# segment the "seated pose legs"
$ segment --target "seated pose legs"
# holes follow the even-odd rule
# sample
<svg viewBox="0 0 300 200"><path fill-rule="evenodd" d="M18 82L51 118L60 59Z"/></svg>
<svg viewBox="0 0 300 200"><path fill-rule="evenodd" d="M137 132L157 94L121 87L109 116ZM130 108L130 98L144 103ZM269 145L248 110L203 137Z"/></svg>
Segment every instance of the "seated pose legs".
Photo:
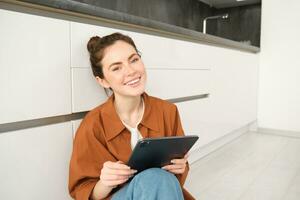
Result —
<svg viewBox="0 0 300 200"><path fill-rule="evenodd" d="M134 199L145 200L169 200L167 199L174 200L180 200L184 199L180 185L177 178L173 174L162 169L156 168L150 168L138 174L128 183L117 192L113 195L112 200L130 200Z"/></svg>

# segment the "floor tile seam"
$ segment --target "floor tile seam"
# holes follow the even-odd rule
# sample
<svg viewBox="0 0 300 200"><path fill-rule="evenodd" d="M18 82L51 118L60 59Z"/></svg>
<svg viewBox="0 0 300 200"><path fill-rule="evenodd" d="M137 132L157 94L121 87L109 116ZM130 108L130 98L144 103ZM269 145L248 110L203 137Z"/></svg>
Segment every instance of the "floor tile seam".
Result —
<svg viewBox="0 0 300 200"><path fill-rule="evenodd" d="M272 162L283 150L286 145L287 147L288 142L285 143L287 144L284 144L278 152L278 153L273 156L266 165L266 166L261 169L253 179L251 183L249 185L244 191L236 200L242 200L243 196L249 191L254 184L257 179L258 181L258 177L269 167Z"/></svg>
<svg viewBox="0 0 300 200"><path fill-rule="evenodd" d="M249 157L256 154L256 152L255 151L251 151L249 152L243 157L242 157L234 162L233 167L229 168L220 174L221 175L215 178L214 179L211 183L206 185L201 189L199 189L203 192L207 191L207 190L219 180L223 178L228 174L230 173L240 165L242 165L242 161L245 160L249 159Z"/></svg>
<svg viewBox="0 0 300 200"><path fill-rule="evenodd" d="M242 138L243 137L247 136L247 134L253 134L251 133L247 132L243 134L229 142L222 145L218 148L210 152L206 155L199 159L201 160L198 160L204 162L201 164L203 164L211 160L217 156L219 155L214 155L215 153L219 153L217 152L223 150L223 148L227 148L229 146L234 142L237 140Z"/></svg>
<svg viewBox="0 0 300 200"><path fill-rule="evenodd" d="M229 168L222 173L218 177L214 178L216 180L212 181L209 185L206 185L202 191L203 192L207 191L209 188L217 182L218 182L218 180L222 179L227 175L231 173L234 169L236 169L237 166L242 165L241 161L244 160L248 159L249 156L245 156L247 157L241 158L238 160L234 162L233 167ZM254 152L250 152L249 155L254 154Z"/></svg>
<svg viewBox="0 0 300 200"><path fill-rule="evenodd" d="M300 178L300 167L299 167L297 172L295 176L290 182L289 186L284 194L281 199L282 200L284 200L288 194L288 193L293 186L294 184L292 183L295 183L299 175Z"/></svg>
<svg viewBox="0 0 300 200"><path fill-rule="evenodd" d="M206 191L219 180L223 178L227 175L229 174L235 169L243 163L242 161L248 160L250 156L256 156L254 155L258 153L254 151L250 151L243 157L242 157L235 161L232 167L225 170L218 177L214 178L214 180L210 183L204 186L199 192L201 191L204 192ZM270 161L266 164L267 166L269 162L271 162L273 158L271 158L271 161ZM275 153L275 155L273 157L277 155ZM264 169L263 167L262 171ZM270 144L272 143L271 141Z"/></svg>
<svg viewBox="0 0 300 200"><path fill-rule="evenodd" d="M198 164L200 163L195 164L197 163L194 164L195 168L202 165L207 164L207 162L211 161L211 160L216 158L216 157L220 155L215 155L217 156L210 157L212 158L204 157L209 159L206 160L202 162L204 163ZM241 156L241 158L239 158L239 162L242 158L243 159L243 157L248 156L252 152L254 151L247 151L244 153L244 156ZM217 151L221 151L222 149L221 150L222 146L221 148L216 150L216 151L210 153L212 154L216 152ZM193 170L197 171L200 169L195 169ZM229 144L224 144L227 145L231 145ZM201 160L197 161L200 162L201 162ZM210 156L212 155L208 155L206 156Z"/></svg>

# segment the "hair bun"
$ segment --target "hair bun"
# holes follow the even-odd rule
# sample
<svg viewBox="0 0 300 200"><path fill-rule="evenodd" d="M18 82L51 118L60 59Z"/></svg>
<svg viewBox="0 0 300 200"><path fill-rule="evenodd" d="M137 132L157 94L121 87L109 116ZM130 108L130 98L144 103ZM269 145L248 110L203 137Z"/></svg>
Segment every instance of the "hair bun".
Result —
<svg viewBox="0 0 300 200"><path fill-rule="evenodd" d="M102 38L98 36L94 36L92 37L91 37L87 44L87 48L90 53L94 52L97 45L100 41L101 39Z"/></svg>

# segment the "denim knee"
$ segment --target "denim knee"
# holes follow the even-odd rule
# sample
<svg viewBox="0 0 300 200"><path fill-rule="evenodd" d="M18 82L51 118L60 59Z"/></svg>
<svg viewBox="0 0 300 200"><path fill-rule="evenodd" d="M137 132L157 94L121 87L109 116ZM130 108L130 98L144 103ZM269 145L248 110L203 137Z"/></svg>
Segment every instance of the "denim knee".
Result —
<svg viewBox="0 0 300 200"><path fill-rule="evenodd" d="M149 182L154 181L154 182L161 181L174 182L179 184L179 183L175 175L163 169L157 168L152 168L145 170L139 173L135 178L137 178L141 181Z"/></svg>
<svg viewBox="0 0 300 200"><path fill-rule="evenodd" d="M141 172L140 173L139 175L144 176L148 176L152 177L153 176L160 177L164 178L162 177L169 177L171 174L172 176L172 174L163 169L157 168L150 168Z"/></svg>
<svg viewBox="0 0 300 200"><path fill-rule="evenodd" d="M171 199L174 200L184 200L180 184L175 175L169 172L159 168L151 168L141 172L135 176L132 180L113 196L112 200L118 200L122 199L131 200L135 199L144 200L158 200L156 199L165 200Z"/></svg>

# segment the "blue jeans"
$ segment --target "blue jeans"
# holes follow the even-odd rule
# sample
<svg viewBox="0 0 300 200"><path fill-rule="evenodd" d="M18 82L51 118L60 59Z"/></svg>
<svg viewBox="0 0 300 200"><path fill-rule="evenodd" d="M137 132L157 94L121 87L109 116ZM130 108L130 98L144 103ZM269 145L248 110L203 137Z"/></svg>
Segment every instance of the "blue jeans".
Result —
<svg viewBox="0 0 300 200"><path fill-rule="evenodd" d="M134 177L130 182L125 185L118 191L112 196L112 200L159 200L184 200L181 187L175 175L171 174L171 173L159 168L151 168L141 172Z"/></svg>

